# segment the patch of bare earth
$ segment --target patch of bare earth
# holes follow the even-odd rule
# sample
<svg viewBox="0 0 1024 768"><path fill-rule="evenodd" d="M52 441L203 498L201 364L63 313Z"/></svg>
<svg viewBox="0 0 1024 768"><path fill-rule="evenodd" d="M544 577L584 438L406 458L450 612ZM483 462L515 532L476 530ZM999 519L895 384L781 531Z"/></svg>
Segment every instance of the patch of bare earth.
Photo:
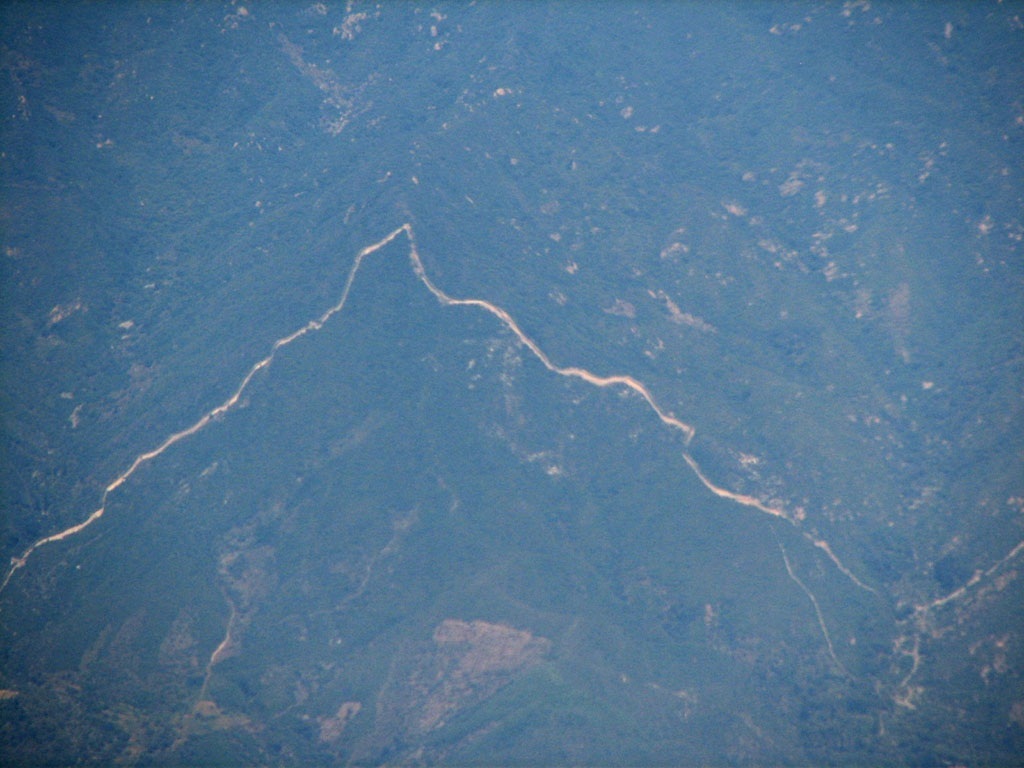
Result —
<svg viewBox="0 0 1024 768"><path fill-rule="evenodd" d="M550 648L550 640L503 624L446 619L435 628L433 635L434 648L423 659L410 676L407 689L416 705L411 715L411 730L423 733L441 728L452 714L489 697L511 681L515 674L538 663Z"/></svg>

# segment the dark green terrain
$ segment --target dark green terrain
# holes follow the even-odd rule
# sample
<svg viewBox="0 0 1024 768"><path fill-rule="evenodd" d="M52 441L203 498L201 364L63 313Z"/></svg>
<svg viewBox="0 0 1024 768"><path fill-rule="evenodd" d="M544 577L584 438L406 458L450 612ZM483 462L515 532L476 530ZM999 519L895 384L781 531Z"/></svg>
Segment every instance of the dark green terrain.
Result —
<svg viewBox="0 0 1024 768"><path fill-rule="evenodd" d="M5 3L0 9L1 416L0 549L11 565L0 593L0 764L1015 765L1024 753L1024 422L1021 397L1024 362L1024 102L1020 7L984 4L438 4ZM665 423L634 387L594 385L608 375L629 376L694 436ZM445 294L482 305L444 305L423 277Z"/></svg>

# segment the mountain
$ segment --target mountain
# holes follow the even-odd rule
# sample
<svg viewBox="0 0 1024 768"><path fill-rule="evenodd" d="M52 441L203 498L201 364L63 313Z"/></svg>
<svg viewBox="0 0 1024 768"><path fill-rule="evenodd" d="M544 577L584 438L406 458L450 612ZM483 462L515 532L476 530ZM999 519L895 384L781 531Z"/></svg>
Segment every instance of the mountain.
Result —
<svg viewBox="0 0 1024 768"><path fill-rule="evenodd" d="M0 755L6 764L794 764L1009 765L1024 751L1020 566L1024 557L1021 380L1022 318L1019 24L1003 5L381 4L60 4L3 6L3 195L3 549L10 561L0 592Z"/></svg>

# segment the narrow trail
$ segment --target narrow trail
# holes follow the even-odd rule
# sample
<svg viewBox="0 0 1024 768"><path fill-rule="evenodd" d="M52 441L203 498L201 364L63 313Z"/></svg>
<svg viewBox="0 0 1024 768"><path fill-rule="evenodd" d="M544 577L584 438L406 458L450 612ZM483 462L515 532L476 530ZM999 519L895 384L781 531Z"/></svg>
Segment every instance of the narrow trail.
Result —
<svg viewBox="0 0 1024 768"><path fill-rule="evenodd" d="M19 557L12 558L10 567L0 587L0 594L6 588L15 572L24 566L31 555L42 546L64 540L79 533L97 521L104 515L109 496L130 479L141 466L157 458L174 445L204 429L208 424L235 408L256 374L270 366L279 350L312 331L319 331L329 319L344 308L360 265L365 257L384 247L406 230L406 224L376 243L361 250L357 255L338 302L316 319L312 320L292 333L275 341L269 354L254 364L246 374L237 388L225 401L203 415L192 425L169 436L155 448L138 455L124 471L108 484L102 495L99 507L83 521L64 530L36 541Z"/></svg>
<svg viewBox="0 0 1024 768"><path fill-rule="evenodd" d="M523 330L506 310L486 300L473 298L455 298L444 292L429 277L419 254L412 225L405 223L378 241L365 247L356 254L338 301L321 315L273 343L268 354L250 368L232 394L224 401L204 414L191 425L167 437L155 447L138 455L104 490L98 508L82 521L63 530L35 541L20 557L12 557L10 566L0 586L0 594L7 587L16 572L25 566L32 554L41 547L75 536L103 517L111 495L120 488L144 465L156 459L176 444L194 435L238 406L244 393L258 373L269 368L280 350L309 333L321 330L330 319L344 309L363 261L404 235L409 245L408 257L416 276L442 305L472 307L484 310L497 318L551 373L579 380L599 388L618 388L631 391L643 399L664 426L682 435L684 447L682 457L695 476L711 494L739 505L787 522L799 529L802 536L823 553L848 580L860 589L877 595L876 590L859 579L840 559L826 541L801 528L802 512L793 513L749 495L734 492L713 483L687 450L696 433L693 427L662 407L644 384L630 375L600 375L580 367L558 365ZM998 563L986 571L975 574L970 581L951 593L919 608L924 613L962 597L978 582L991 575L1006 562L1024 551L1024 541ZM817 599L803 581L795 574L786 552L779 544L788 575L810 599L830 655L839 668L845 670L836 655ZM213 652L207 666L207 679L231 641L231 624L230 620L226 638Z"/></svg>
<svg viewBox="0 0 1024 768"><path fill-rule="evenodd" d="M946 594L930 601L914 605L912 614L907 621L911 628L910 634L898 638L895 650L902 655L911 659L911 666L896 687L894 700L898 705L907 709L916 709L915 701L923 691L923 687L911 684L923 664L922 638L934 636L935 614L945 607L961 601L968 601L973 593L984 584L991 581L1001 569L1024 552L1024 540L1017 544L1005 555L988 568L976 570L965 583Z"/></svg>
<svg viewBox="0 0 1024 768"><path fill-rule="evenodd" d="M836 655L833 643L817 598L813 593L795 573L785 548L775 531L771 530L779 547L788 576L805 594L813 606L817 621L831 658L836 667L847 677L851 677L849 672Z"/></svg>
<svg viewBox="0 0 1024 768"><path fill-rule="evenodd" d="M197 700L202 701L207 700L209 685L216 665L231 652L235 643L234 631L238 615L238 610L233 600L225 593L225 598L230 608L230 612L226 625L224 637L211 654L205 669L203 682Z"/></svg>

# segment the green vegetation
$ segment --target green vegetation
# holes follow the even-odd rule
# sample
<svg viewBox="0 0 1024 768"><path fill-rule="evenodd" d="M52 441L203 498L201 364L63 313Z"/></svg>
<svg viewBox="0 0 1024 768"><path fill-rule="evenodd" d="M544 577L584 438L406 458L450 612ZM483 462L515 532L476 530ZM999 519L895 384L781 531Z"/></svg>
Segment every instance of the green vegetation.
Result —
<svg viewBox="0 0 1024 768"><path fill-rule="evenodd" d="M404 234L364 260L341 314L275 353L228 412L143 464L106 498L104 517L75 536L37 548L0 594L0 760L4 765L223 764L683 764L1010 765L1024 752L1020 553L1022 500L1020 191L1011 132L1020 74L1007 10L977 6L873 9L669 5L379 6L221 6L5 4L0 11L4 75L0 210L3 219L0 546L9 558L85 519L134 460L225 402L272 345L337 303L355 254L408 221L429 278L451 296L481 298L505 309L557 365L637 377L665 409L697 429L689 446L637 395L553 374L498 318L478 307L442 307L413 271Z"/></svg>

